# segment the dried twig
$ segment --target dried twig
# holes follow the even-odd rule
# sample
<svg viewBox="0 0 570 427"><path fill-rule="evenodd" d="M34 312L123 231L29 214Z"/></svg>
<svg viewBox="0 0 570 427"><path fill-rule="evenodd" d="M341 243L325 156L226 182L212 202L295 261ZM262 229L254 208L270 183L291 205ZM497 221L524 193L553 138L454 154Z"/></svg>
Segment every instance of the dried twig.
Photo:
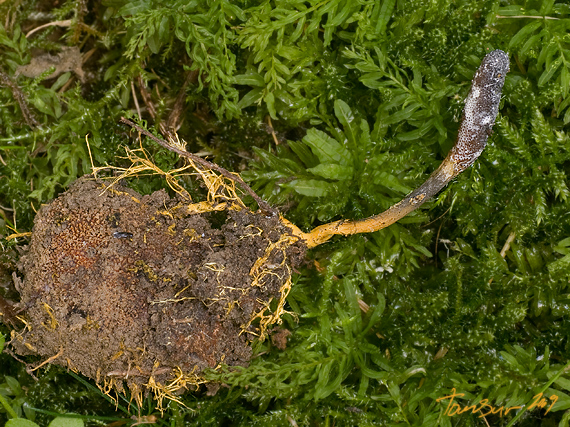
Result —
<svg viewBox="0 0 570 427"><path fill-rule="evenodd" d="M40 125L37 121L28 107L26 99L24 94L18 86L11 79L8 75L1 71L0 72L0 83L8 87L12 92L14 98L18 103L20 107L24 119L29 127L34 128Z"/></svg>
<svg viewBox="0 0 570 427"><path fill-rule="evenodd" d="M144 102L147 107L148 112L152 118L152 119L156 119L156 113L157 115L156 109L153 104L149 93L147 89L148 89L141 75L137 76L137 83L139 87L139 91Z"/></svg>
<svg viewBox="0 0 570 427"><path fill-rule="evenodd" d="M174 152L183 157L190 159L196 163L208 169L214 170L223 176L237 183L243 190L254 198L263 212L272 216L278 215L278 211L258 196L243 180L239 175L231 173L225 169L213 163L193 154L172 145L166 141L158 138L148 131L129 120L123 117L119 121L129 126L150 138L157 143L170 151Z"/></svg>
<svg viewBox="0 0 570 427"><path fill-rule="evenodd" d="M39 26L29 31L24 37L28 38L33 34L43 29L51 26L68 27L72 24L72 20L59 20L61 21L56 21L47 23Z"/></svg>
<svg viewBox="0 0 570 427"><path fill-rule="evenodd" d="M165 131L168 135L173 137L180 125L181 119L182 114L184 110L184 106L186 95L186 89L190 81L195 78L195 73L194 71L188 72L184 82L180 89L179 94L175 102L171 112L168 117L165 127ZM164 131L160 130L164 133Z"/></svg>

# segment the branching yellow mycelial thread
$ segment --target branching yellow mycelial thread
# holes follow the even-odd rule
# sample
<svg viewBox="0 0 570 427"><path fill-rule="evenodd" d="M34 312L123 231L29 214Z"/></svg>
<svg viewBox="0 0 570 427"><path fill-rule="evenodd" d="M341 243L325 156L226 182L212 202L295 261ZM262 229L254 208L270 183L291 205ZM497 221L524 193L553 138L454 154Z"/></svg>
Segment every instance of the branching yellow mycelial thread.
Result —
<svg viewBox="0 0 570 427"><path fill-rule="evenodd" d="M23 232L19 233L15 233L11 234L8 236L6 238L7 241L20 237L29 237L33 234L30 232Z"/></svg>
<svg viewBox="0 0 570 427"><path fill-rule="evenodd" d="M24 327L21 331L17 332L17 331L13 329L10 331L10 335L11 341L16 340L24 344L23 345L31 351L37 353L37 349L30 344L24 341L24 334L31 331L32 329L29 323L26 319L20 316L15 317L23 323L24 323Z"/></svg>
<svg viewBox="0 0 570 427"><path fill-rule="evenodd" d="M47 364L52 362L58 358L62 355L64 350L63 347L61 347L57 354L56 354L45 360L35 367L29 370L28 372L30 373L35 371L41 367Z"/></svg>
<svg viewBox="0 0 570 427"><path fill-rule="evenodd" d="M55 317L53 309L46 303L44 302L42 305L44 309L47 313L50 318L50 322L49 325L45 323L42 323L43 326L52 331L56 329L58 325L58 323Z"/></svg>
<svg viewBox="0 0 570 427"><path fill-rule="evenodd" d="M196 173L182 173L185 171L192 169L196 170L196 167L190 162L186 162L185 166L168 171L164 171L155 164L150 159L145 149L141 148L133 150L125 146L126 157L119 157L128 160L132 163L128 168L124 168L115 166L109 166L93 167L93 175L102 170L112 170L122 172L114 178L108 188L113 186L121 180L129 177L138 176L136 177L144 176L148 171L152 175L160 175L164 176L170 188L187 200L191 200L191 196L179 183L177 178L184 175L191 175Z"/></svg>
<svg viewBox="0 0 570 427"><path fill-rule="evenodd" d="M191 386L199 387L198 386L207 382L201 377L195 373L199 369L196 365L190 373L184 373L180 367L176 368L176 372L174 374L174 378L169 384L161 384L156 381L152 374L148 382L145 386L148 389L152 391L157 402L157 408L162 414L166 408L163 403L165 398L174 401L187 408L187 406L175 395L182 389L187 389ZM157 363L154 368L158 367Z"/></svg>
<svg viewBox="0 0 570 427"><path fill-rule="evenodd" d="M280 281L285 280L279 291L280 297L275 310L271 312L270 305L272 298L267 301L257 301L264 307L256 313L255 313L248 323L242 327L242 333L245 332L257 335L263 340L266 336L268 327L276 323L281 323L281 316L285 313L284 306L292 285L290 268L287 264L286 249L300 239L296 235L283 234L277 242L270 242L265 251L264 255L257 260L250 270L250 275L252 279L251 287L263 287L265 283L263 279L269 275L277 276ZM267 263L274 250L280 250L282 254L282 259L280 265L270 269ZM278 267L286 267L285 277L280 276L272 270ZM259 332L254 332L250 330L250 325L259 318Z"/></svg>

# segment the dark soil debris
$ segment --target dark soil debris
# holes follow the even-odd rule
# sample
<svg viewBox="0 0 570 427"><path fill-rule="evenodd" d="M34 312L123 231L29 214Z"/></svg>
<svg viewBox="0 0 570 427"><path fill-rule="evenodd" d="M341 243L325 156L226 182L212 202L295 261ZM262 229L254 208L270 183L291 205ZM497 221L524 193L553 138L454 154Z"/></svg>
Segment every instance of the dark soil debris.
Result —
<svg viewBox="0 0 570 427"><path fill-rule="evenodd" d="M292 335L291 330L285 329L276 328L272 331L271 338L271 343L275 346L280 350L285 350L287 347L287 338Z"/></svg>
<svg viewBox="0 0 570 427"><path fill-rule="evenodd" d="M27 326L12 342L17 352L53 358L52 362L78 371L102 384L111 384L121 388L124 380L131 389L142 390L151 383L166 384L175 378L177 372L195 373L223 362L230 365L246 365L251 357L249 342L259 330L247 324L273 300L280 297L280 291L291 275L291 267L300 262L304 254L304 244L293 239L284 245L277 244L291 232L276 218L268 218L236 205L215 213L189 213L189 203L168 196L164 189L145 197L119 185L106 189L102 182L83 177L59 197L41 209L36 218L30 246L20 265L24 278L18 285L26 315Z"/></svg>

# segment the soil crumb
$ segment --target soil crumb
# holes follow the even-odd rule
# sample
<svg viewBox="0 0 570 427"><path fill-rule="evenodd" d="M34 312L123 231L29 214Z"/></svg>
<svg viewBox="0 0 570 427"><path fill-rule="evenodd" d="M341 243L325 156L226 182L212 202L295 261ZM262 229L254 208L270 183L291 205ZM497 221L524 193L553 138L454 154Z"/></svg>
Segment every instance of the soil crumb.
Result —
<svg viewBox="0 0 570 427"><path fill-rule="evenodd" d="M53 55L46 53L40 55L32 58L31 62L27 65L19 66L16 71L16 76L21 75L32 78L36 78L51 68L55 68L54 72L49 75L49 79L57 77L62 74L69 71L74 72L83 82L85 77L82 67L82 57L79 47L63 47L59 54Z"/></svg>
<svg viewBox="0 0 570 427"><path fill-rule="evenodd" d="M272 332L271 337L271 341L274 346L281 350L285 350L287 347L287 338L293 334L287 329L283 329L275 328Z"/></svg>
<svg viewBox="0 0 570 427"><path fill-rule="evenodd" d="M26 327L11 341L18 354L39 354L51 362L74 370L96 380L101 387L122 389L125 383L133 391L170 387L168 391L176 391L173 382L186 387L180 376L195 375L207 367L214 368L222 362L229 365L246 365L251 357L250 341L261 331L252 318L263 318L272 299L284 300L283 292L290 283L291 269L304 258L304 244L291 236L290 231L278 218L269 218L238 205L230 205L220 211L200 213L188 207L196 206L177 198L170 198L163 189L145 197L128 188L117 185L107 189L103 182L84 177L51 203L42 207L36 217L30 247L19 264L24 278L16 283L25 311Z"/></svg>

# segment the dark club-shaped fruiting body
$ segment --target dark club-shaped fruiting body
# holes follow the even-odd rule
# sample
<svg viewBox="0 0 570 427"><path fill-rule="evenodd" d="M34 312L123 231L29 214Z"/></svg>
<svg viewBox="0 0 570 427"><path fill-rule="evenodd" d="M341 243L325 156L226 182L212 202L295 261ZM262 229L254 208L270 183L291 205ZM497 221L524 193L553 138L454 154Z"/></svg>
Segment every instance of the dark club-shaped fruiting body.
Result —
<svg viewBox="0 0 570 427"><path fill-rule="evenodd" d="M377 231L390 225L402 218L420 206L444 187L455 177L473 164L484 149L498 113L502 90L509 67L508 55L500 50L495 50L486 55L482 62L473 79L471 89L467 97L462 120L455 145L441 164L423 184L409 194L405 198L382 213L366 219L350 221L342 220L320 226L308 233L297 232L307 243L308 247L314 247L327 241L335 234L349 235L359 233Z"/></svg>
<svg viewBox="0 0 570 427"><path fill-rule="evenodd" d="M107 391L127 384L136 398L140 400L142 390L151 389L159 396L170 396L192 383L200 383L199 373L207 367L214 368L221 364L246 365L251 357L250 338L264 334L268 327L279 320L291 285L291 271L302 261L305 250L325 242L337 233L344 235L375 231L388 226L420 206L475 161L484 149L497 115L505 76L509 69L508 55L499 50L487 54L475 75L467 98L457 141L447 157L423 184L385 212L363 220L332 222L305 233L282 217L266 214L272 210L259 204L266 213L250 211L233 191L219 189L217 175L210 183L210 200L196 203L182 196L172 199L163 191L142 197L133 191L117 185L112 188L91 178L82 179L50 204L43 206L36 217L30 248L21 263L24 280L16 282L26 311L26 328L14 337L11 345L19 352L43 355L49 361L78 371L94 379ZM192 159L192 155L157 138L133 124L143 133L184 157ZM206 182L207 171L192 165ZM232 177L226 170L223 177ZM220 190L227 193L220 199Z"/></svg>
<svg viewBox="0 0 570 427"><path fill-rule="evenodd" d="M459 131L457 141L448 155L449 160L454 164L454 176L471 166L484 149L498 113L502 90L505 81L505 77L509 70L509 60L507 54L499 49L488 54L483 60L473 79L471 90L466 100L463 117Z"/></svg>

